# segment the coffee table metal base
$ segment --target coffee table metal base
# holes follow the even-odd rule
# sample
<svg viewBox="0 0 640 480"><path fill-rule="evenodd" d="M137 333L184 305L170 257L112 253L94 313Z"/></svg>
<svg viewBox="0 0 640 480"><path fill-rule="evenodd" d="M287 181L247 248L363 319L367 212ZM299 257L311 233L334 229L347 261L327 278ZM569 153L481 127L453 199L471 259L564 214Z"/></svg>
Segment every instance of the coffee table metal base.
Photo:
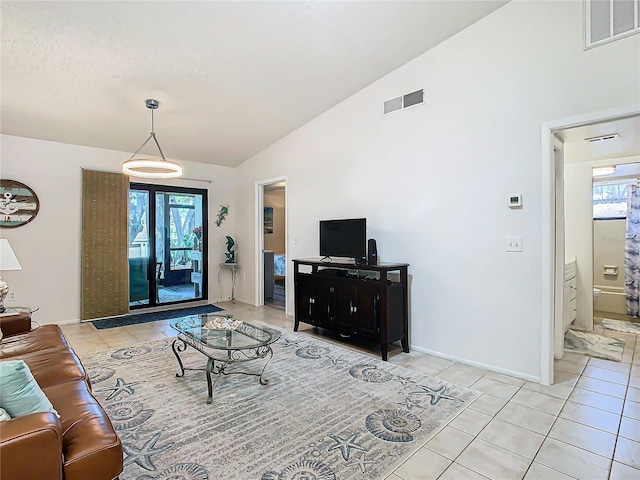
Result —
<svg viewBox="0 0 640 480"><path fill-rule="evenodd" d="M179 365L180 373L176 373L176 377L183 377L186 370L205 371L207 380L208 393L207 404L211 404L213 400L213 392L222 375L229 375L238 374L259 377L260 384L264 385L268 384L268 379L264 379L264 373L273 356L273 351L269 345L260 346L256 348L229 350L225 357L220 357L214 356L212 352L204 350L200 343L191 341L191 338L180 335L172 342L172 349ZM208 358L207 365L205 368L199 368L185 367L179 355L180 352L184 352L189 346L202 353ZM226 371L227 367L233 364L266 358L268 357L260 373L239 371ZM212 384L212 375L216 375L215 381Z"/></svg>

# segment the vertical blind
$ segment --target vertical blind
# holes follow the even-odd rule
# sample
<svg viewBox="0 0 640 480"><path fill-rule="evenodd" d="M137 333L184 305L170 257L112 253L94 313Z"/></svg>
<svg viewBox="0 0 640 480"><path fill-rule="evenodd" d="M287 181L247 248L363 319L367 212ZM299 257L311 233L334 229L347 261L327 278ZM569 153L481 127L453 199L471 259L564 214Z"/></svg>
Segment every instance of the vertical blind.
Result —
<svg viewBox="0 0 640 480"><path fill-rule="evenodd" d="M127 314L129 310L128 273L128 236L128 225L127 204L129 185L129 177L123 174L88 170L83 170L82 193L82 240L81 293L81 319L86 320Z"/></svg>

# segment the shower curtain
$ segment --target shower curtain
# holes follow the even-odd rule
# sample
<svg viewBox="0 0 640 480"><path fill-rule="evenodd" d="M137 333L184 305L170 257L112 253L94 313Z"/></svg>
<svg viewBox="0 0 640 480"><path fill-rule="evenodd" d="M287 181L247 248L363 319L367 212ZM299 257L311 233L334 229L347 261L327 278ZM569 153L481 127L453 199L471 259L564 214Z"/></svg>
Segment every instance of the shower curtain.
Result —
<svg viewBox="0 0 640 480"><path fill-rule="evenodd" d="M632 317L640 317L640 188L636 185L629 185L627 199L627 216L625 242L625 291L627 311L628 315Z"/></svg>

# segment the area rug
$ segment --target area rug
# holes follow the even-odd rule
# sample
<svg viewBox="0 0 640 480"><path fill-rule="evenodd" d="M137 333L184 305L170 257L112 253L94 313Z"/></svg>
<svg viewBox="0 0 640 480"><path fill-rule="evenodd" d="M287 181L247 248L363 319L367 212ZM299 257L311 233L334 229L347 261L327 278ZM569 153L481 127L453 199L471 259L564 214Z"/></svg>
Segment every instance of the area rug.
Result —
<svg viewBox="0 0 640 480"><path fill-rule="evenodd" d="M624 333L639 334L640 336L640 323L627 321L618 320L603 318L601 322L597 322L595 325L596 328L603 328L609 330L616 331Z"/></svg>
<svg viewBox="0 0 640 480"><path fill-rule="evenodd" d="M622 339L607 337L600 335L583 332L568 330L564 339L564 348L565 352L575 353L603 359L621 362L625 343Z"/></svg>
<svg viewBox="0 0 640 480"><path fill-rule="evenodd" d="M204 371L187 371L183 378L176 378L178 365L171 347L171 339L95 354L82 358L91 378L94 393L104 406L124 444L124 470L120 480L218 480L289 480L293 479L338 480L383 479L478 397L478 392L448 383L300 333L285 333L273 346L274 355L266 370L267 385L260 385L256 377L233 375L223 377L214 390L213 404L206 404L207 390ZM189 347L181 356L185 366L205 366L205 356ZM264 364L260 360L242 365L243 369L261 370Z"/></svg>
<svg viewBox="0 0 640 480"><path fill-rule="evenodd" d="M169 319L178 318L184 316L215 312L224 310L216 305L205 305L203 306L193 307L155 312L151 313L133 314L96 320L90 322L98 329L106 329L137 324Z"/></svg>

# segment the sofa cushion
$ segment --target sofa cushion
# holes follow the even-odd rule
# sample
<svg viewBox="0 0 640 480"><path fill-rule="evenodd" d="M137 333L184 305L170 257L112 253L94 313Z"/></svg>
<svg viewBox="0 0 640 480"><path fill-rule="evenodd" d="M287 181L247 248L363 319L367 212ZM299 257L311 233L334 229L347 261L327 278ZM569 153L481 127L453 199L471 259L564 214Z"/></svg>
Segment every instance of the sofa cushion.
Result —
<svg viewBox="0 0 640 480"><path fill-rule="evenodd" d="M57 347L69 347L60 329L57 325L45 325L25 333L3 338L0 344L0 358L7 358Z"/></svg>
<svg viewBox="0 0 640 480"><path fill-rule="evenodd" d="M19 359L24 360L41 388L45 388L72 380L80 379L88 381L88 377L84 368L81 362L73 350L63 347L58 347L11 357L10 360Z"/></svg>
<svg viewBox="0 0 640 480"><path fill-rule="evenodd" d="M96 480L110 480L116 477L121 473L123 465L123 451L121 442L104 410L90 392L86 383L80 379L56 385L44 389L45 394L59 413L63 433L64 475L65 480L91 479Z"/></svg>
<svg viewBox="0 0 640 480"><path fill-rule="evenodd" d="M6 410L9 415L14 418L32 413L45 412L49 412L56 413L50 401L45 395L33 376L27 364L22 360L6 360L0 362L0 407Z"/></svg>

